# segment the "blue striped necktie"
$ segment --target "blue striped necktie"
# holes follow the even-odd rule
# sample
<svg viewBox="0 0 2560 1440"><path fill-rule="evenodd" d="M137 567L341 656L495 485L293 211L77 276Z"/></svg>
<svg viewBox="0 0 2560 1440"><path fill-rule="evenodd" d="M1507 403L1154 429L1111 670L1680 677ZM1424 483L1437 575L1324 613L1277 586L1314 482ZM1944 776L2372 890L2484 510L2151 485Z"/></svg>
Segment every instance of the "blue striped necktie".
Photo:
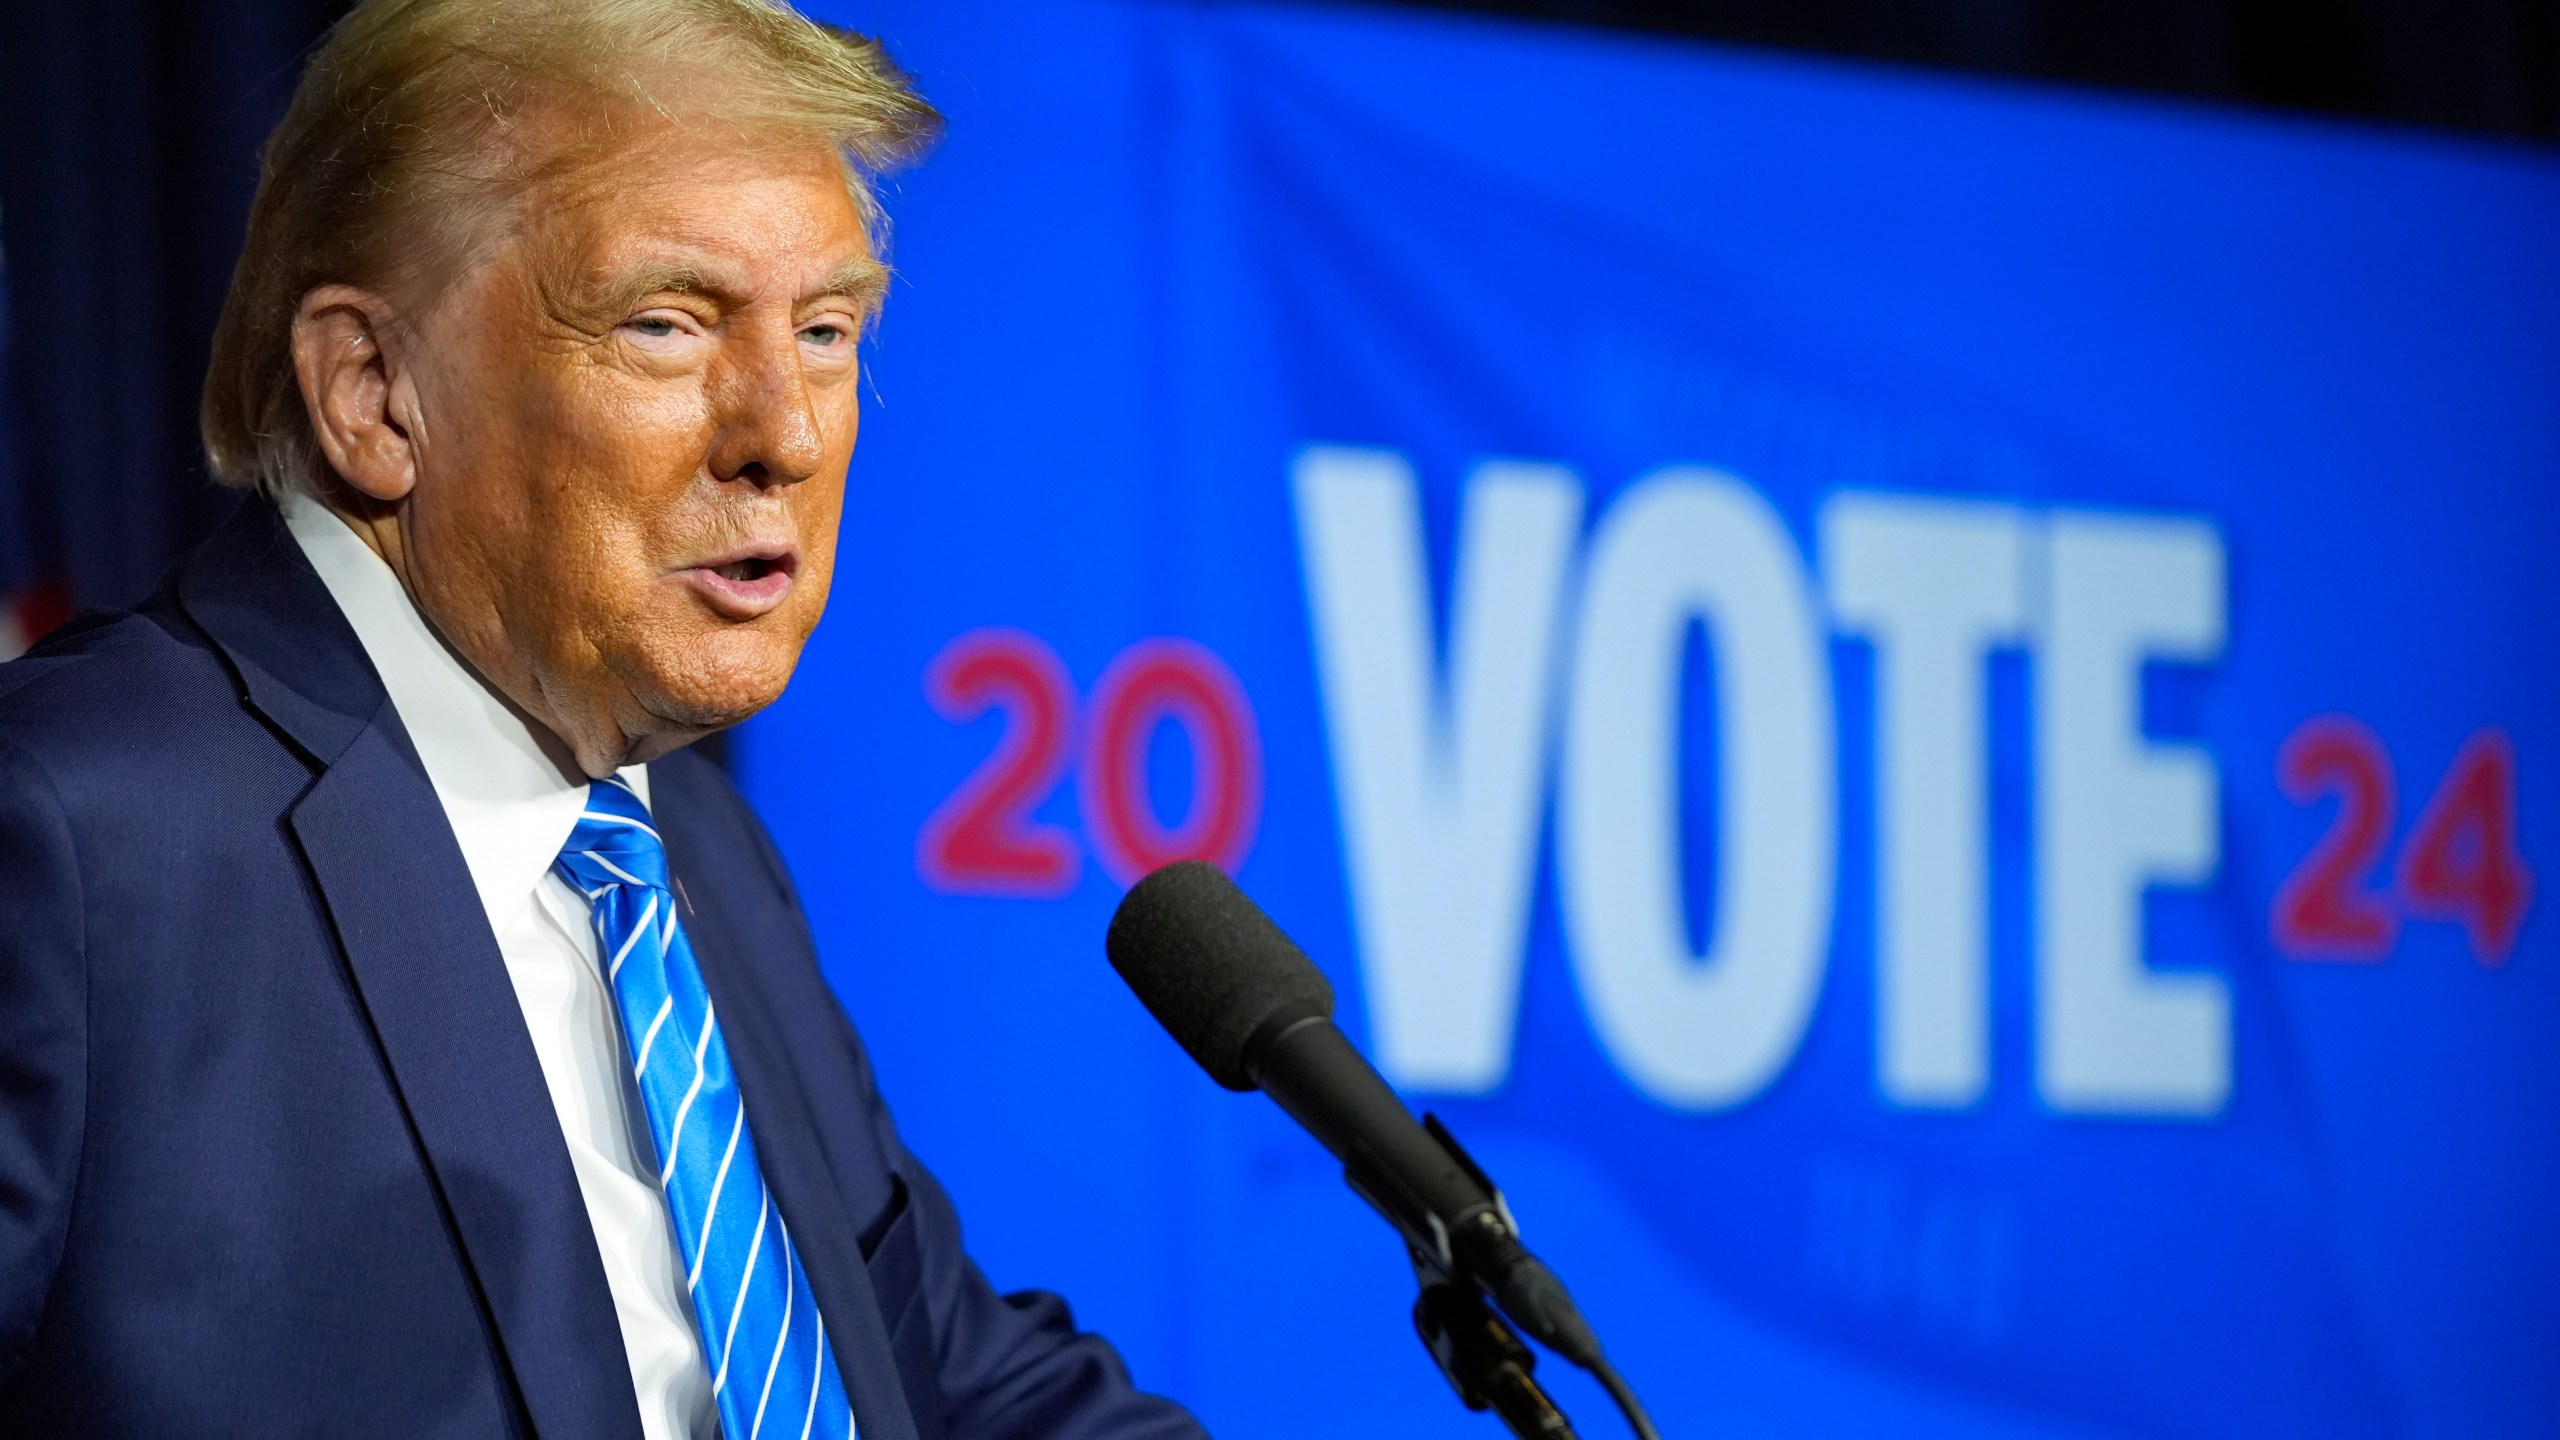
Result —
<svg viewBox="0 0 2560 1440"><path fill-rule="evenodd" d="M608 979L661 1166L660 1177L727 1440L846 1440L855 1433L848 1398L825 1340L825 1324L786 1227L767 1190L712 1004L678 916L663 846L646 806L619 777L592 783L585 809L555 868L590 901Z"/></svg>

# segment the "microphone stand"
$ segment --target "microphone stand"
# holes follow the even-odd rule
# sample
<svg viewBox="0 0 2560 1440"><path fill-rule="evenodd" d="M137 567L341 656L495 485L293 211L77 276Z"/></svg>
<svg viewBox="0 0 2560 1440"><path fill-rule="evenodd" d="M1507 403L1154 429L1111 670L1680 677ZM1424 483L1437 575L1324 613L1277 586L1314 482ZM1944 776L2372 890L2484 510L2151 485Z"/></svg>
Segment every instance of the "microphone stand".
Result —
<svg viewBox="0 0 2560 1440"><path fill-rule="evenodd" d="M1414 1322L1429 1352L1468 1409L1494 1411L1520 1440L1578 1440L1568 1420L1531 1376L1536 1357L1509 1324L1487 1304L1480 1287L1436 1277L1437 1266L1415 1251L1415 1269L1424 1286L1414 1308Z"/></svg>
<svg viewBox="0 0 2560 1440"><path fill-rule="evenodd" d="M1433 1359L1469 1410L1492 1410L1520 1440L1579 1440L1569 1421L1533 1377L1535 1353L1489 1301L1486 1288L1457 1258L1437 1220L1424 1214L1428 1230L1346 1174L1348 1184L1406 1235L1408 1253L1421 1290L1413 1311L1416 1329ZM1502 1193L1435 1115L1424 1115L1424 1129L1493 1199L1507 1225L1517 1231Z"/></svg>

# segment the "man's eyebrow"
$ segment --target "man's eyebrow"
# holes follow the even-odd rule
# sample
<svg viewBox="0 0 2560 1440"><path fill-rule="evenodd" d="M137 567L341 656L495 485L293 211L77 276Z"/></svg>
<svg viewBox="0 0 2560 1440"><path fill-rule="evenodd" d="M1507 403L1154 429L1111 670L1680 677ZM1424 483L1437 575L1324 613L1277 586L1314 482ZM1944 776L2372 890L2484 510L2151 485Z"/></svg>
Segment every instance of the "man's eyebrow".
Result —
<svg viewBox="0 0 2560 1440"><path fill-rule="evenodd" d="M876 304L885 292L889 273L887 267L871 255L858 255L837 266L801 297L801 305L829 297L845 297L865 306Z"/></svg>
<svg viewBox="0 0 2560 1440"><path fill-rule="evenodd" d="M600 278L588 291L587 302L598 311L627 311L649 296L664 294L724 294L726 288L714 282L697 264L679 261L651 262L628 271Z"/></svg>
<svg viewBox="0 0 2560 1440"><path fill-rule="evenodd" d="M586 296L594 310L618 312L631 310L650 295L699 294L721 301L737 300L736 287L691 261L652 262L599 280ZM887 267L874 257L860 254L837 265L797 300L800 308L826 298L847 298L866 308L877 304L884 294L889 273Z"/></svg>

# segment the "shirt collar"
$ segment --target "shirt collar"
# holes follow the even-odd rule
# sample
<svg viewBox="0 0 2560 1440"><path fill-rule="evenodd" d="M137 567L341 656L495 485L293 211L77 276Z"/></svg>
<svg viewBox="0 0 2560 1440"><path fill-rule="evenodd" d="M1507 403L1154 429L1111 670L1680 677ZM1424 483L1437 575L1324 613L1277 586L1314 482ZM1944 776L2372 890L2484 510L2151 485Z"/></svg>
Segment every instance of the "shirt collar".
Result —
<svg viewBox="0 0 2560 1440"><path fill-rule="evenodd" d="M359 639L403 723L444 809L494 931L501 931L532 897L573 832L584 805L588 783L556 738L517 712L435 634L391 569L343 520L311 497L295 493L281 504L285 522ZM620 770L645 804L650 796L645 765Z"/></svg>

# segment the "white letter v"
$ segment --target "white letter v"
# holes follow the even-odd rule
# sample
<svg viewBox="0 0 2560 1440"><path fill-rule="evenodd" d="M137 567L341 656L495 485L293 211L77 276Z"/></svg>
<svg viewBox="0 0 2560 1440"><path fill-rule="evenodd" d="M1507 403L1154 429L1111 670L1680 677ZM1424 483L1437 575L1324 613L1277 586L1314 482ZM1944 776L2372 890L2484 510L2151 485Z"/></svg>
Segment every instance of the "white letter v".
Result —
<svg viewBox="0 0 2560 1440"><path fill-rule="evenodd" d="M1392 451L1311 446L1296 460L1294 493L1375 1057L1389 1080L1406 1088L1472 1095L1498 1089L1509 1069L1532 873L1547 772L1552 684L1562 596L1580 525L1584 490L1572 472L1555 465L1494 461L1477 467L1466 490L1450 610L1447 686L1438 681L1417 483L1405 459Z"/></svg>

